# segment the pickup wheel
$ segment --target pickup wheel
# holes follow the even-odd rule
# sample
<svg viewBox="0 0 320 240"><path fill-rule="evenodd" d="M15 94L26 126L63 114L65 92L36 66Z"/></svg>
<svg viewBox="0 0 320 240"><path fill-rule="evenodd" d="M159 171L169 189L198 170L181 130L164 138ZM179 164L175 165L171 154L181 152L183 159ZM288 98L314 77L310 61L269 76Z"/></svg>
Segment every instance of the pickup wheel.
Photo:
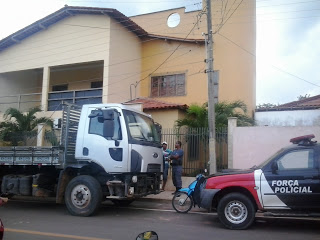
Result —
<svg viewBox="0 0 320 240"><path fill-rule="evenodd" d="M89 216L95 213L99 207L102 201L102 191L99 183L94 177L86 175L81 175L72 179L67 186L65 193L65 202L68 210L72 215L81 216Z"/></svg>
<svg viewBox="0 0 320 240"><path fill-rule="evenodd" d="M243 194L239 193L231 193L224 196L220 201L218 205L217 210L219 220L223 223L223 225L230 229L235 229L239 230L248 228L253 222L255 218L256 211L254 206L252 202L248 197Z"/></svg>

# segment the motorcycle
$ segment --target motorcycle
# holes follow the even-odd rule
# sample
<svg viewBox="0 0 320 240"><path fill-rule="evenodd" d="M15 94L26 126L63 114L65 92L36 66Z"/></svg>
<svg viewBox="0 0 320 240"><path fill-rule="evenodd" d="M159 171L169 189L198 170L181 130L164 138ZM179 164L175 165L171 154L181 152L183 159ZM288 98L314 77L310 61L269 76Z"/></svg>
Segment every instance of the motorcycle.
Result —
<svg viewBox="0 0 320 240"><path fill-rule="evenodd" d="M201 174L196 175L196 180L191 183L187 188L182 188L174 194L173 198L172 199L172 205L175 210L179 213L186 213L190 211L192 207L198 205L199 207L199 201L200 191L205 181L205 176Z"/></svg>

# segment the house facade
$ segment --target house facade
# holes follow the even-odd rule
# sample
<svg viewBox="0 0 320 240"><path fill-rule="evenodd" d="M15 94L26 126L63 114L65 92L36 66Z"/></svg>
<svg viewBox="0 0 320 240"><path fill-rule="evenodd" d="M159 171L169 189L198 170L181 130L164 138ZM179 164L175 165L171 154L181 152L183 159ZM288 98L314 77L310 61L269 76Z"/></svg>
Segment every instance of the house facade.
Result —
<svg viewBox="0 0 320 240"><path fill-rule="evenodd" d="M165 36L166 45L161 38L143 43L142 80L140 86L141 96L154 98L162 101L191 104L196 103L200 105L208 101L208 89L207 76L205 72L206 66L204 62L206 58L206 47L199 40L205 40L203 33L207 33L207 22L206 15L201 11L186 12L183 8L169 10L136 16L129 18L151 34ZM247 105L249 115L253 116L256 98L256 62L255 58L256 38L256 26L255 1L235 1L233 6L221 4L226 1L214 1L212 3L212 18L214 46L214 70L218 72L219 82L215 89L218 93L218 101L230 101L243 100ZM166 91L161 92L158 82L167 87L174 79L182 76L185 85L184 92L177 89L175 93ZM170 19L174 15L173 22L178 26L170 27ZM189 41L197 42L195 47L191 49ZM229 10L225 15L219 13L224 11L224 6ZM173 39L184 39L182 43ZM156 60L146 56L157 56ZM205 0L201 5L205 8ZM164 53L161 57L158 53Z"/></svg>
<svg viewBox="0 0 320 240"><path fill-rule="evenodd" d="M182 8L136 16L129 18L114 9L105 8L71 7L67 6L24 28L0 41L0 112L3 113L8 107L14 107L24 111L35 106L41 106L45 115L55 118L61 117L61 101L79 104L96 103L125 102L137 98L148 98L178 105L197 103L202 104L208 100L207 77L205 73L206 65L204 61L206 57L205 39L202 33L206 31L206 18L202 11L187 12ZM255 58L236 45L240 45L251 52L255 53L255 3L244 1L214 37L215 70L219 73L218 96L219 101L243 100L250 110L254 109L255 101ZM167 21L169 17L179 13L180 22L176 27L168 26ZM252 17L252 21L237 22L238 14ZM180 110L179 114L174 114L174 119L165 121L168 128L176 118L184 117ZM161 116L162 108L152 114ZM215 4L212 9L216 12L220 7ZM215 19L214 25L219 21Z"/></svg>

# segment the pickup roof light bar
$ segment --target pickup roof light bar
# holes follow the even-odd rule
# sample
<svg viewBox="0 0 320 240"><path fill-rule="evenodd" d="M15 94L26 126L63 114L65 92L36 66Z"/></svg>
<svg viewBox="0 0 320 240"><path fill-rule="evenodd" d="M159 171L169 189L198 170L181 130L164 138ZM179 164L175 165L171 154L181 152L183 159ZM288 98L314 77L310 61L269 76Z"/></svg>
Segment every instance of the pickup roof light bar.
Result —
<svg viewBox="0 0 320 240"><path fill-rule="evenodd" d="M290 142L294 144L302 145L307 146L315 144L318 141L312 141L311 139L315 138L315 135L313 134L309 134L311 135L306 135L297 137L290 139Z"/></svg>

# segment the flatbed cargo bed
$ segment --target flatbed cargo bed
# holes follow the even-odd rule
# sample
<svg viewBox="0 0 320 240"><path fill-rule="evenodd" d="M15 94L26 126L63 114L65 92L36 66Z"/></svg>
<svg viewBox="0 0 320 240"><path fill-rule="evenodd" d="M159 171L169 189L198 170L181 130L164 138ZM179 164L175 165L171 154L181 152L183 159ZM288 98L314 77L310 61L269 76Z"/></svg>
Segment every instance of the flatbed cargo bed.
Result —
<svg viewBox="0 0 320 240"><path fill-rule="evenodd" d="M3 165L40 165L38 164L45 165L62 165L63 161L62 160L64 152L62 148L58 147L35 147L18 146L14 147L0 147L0 164Z"/></svg>

